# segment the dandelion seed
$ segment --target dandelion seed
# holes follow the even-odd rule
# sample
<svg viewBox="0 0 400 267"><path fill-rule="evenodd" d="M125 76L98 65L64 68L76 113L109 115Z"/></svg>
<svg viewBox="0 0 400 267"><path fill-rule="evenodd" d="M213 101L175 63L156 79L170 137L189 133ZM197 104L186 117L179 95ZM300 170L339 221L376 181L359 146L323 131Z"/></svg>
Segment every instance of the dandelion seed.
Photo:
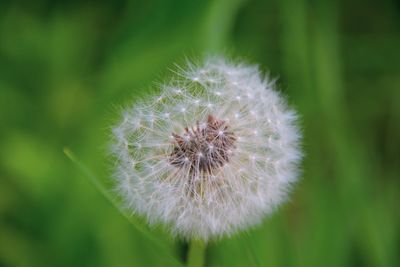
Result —
<svg viewBox="0 0 400 267"><path fill-rule="evenodd" d="M300 134L296 126L296 113L287 107L281 95L274 90L274 83L262 77L256 67L252 66L230 64L222 59L208 59L200 68L190 64L187 72L182 73L179 82L172 82L171 86L164 86L160 95L126 110L120 124L113 129L114 137L113 152L117 161L116 172L114 176L120 193L131 210L147 218L149 222L166 224L174 235L187 239L198 238L206 241L231 234L259 223L267 215L286 199L291 186L296 181L298 174L297 165L301 158L299 147Z"/></svg>

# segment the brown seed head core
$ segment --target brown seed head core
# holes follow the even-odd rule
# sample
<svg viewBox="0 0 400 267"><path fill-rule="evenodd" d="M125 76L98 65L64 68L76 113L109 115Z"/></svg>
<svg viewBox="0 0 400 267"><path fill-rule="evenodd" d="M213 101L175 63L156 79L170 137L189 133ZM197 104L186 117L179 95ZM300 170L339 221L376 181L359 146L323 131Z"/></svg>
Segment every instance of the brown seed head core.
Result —
<svg viewBox="0 0 400 267"><path fill-rule="evenodd" d="M229 130L229 125L224 121L218 119L211 115L209 115L205 126L200 126L200 124L197 120L196 126L189 128L185 127L185 132L181 135L173 133L172 135L174 139L174 147L169 159L171 164L180 168L187 168L191 174L202 173L213 173L217 168L221 167L229 161L236 138L235 134Z"/></svg>

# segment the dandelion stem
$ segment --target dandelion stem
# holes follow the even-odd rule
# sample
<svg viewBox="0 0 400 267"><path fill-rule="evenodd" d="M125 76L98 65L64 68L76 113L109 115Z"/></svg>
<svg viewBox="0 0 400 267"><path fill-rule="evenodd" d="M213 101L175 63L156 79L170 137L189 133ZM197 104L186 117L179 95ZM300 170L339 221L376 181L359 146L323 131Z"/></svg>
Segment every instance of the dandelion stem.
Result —
<svg viewBox="0 0 400 267"><path fill-rule="evenodd" d="M187 258L187 266L190 267L203 267L205 262L205 257L206 245L203 241L199 240L192 240L189 245L189 248Z"/></svg>

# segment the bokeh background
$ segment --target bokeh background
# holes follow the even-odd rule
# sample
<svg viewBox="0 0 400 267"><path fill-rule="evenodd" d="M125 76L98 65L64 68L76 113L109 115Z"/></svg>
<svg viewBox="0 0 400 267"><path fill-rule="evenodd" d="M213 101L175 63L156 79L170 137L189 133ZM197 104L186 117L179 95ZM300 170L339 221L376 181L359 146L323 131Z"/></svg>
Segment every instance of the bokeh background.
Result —
<svg viewBox="0 0 400 267"><path fill-rule="evenodd" d="M0 266L179 266L175 259L184 263L187 247L183 242L171 240L161 229L150 229L158 238L151 239L121 215L87 178L92 174L109 186L110 165L106 155L110 126L118 116L118 108L151 91L157 81L162 82L176 62L181 63L187 58L201 59L206 54L219 53L259 64L262 70L277 78L280 88L288 97L290 105L298 109L304 134L304 158L302 178L291 195L291 201L260 226L228 239L211 244L207 251L206 266L400 266L400 2L392 0L364 1L271 0L267 1L233 0L170 1L160 0L125 1L38 1L0 1ZM66 146L81 163L72 162L62 151Z"/></svg>

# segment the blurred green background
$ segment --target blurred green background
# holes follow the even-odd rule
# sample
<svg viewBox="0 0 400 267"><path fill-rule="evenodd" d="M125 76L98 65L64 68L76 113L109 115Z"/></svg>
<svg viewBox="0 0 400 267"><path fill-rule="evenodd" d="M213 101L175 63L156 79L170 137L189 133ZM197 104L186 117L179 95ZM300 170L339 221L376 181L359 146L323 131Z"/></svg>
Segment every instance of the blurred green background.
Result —
<svg viewBox="0 0 400 267"><path fill-rule="evenodd" d="M109 128L118 116L118 107L129 103L155 86L154 81L162 81L171 73L167 70L187 58L201 59L205 54L222 52L260 65L262 70L279 79L280 90L289 97L289 103L299 111L304 135L305 158L302 177L291 196L291 201L260 226L232 238L211 244L207 251L206 266L400 266L400 2L391 0L375 1L335 1L287 0L255 1L237 0L167 1L163 0L121 1L0 1L0 266L175 266L171 256L185 262L186 244L172 240L155 230L160 239L153 242L129 223L96 189L77 166L63 154L63 147L69 147L79 159L105 182L111 173L107 154Z"/></svg>

